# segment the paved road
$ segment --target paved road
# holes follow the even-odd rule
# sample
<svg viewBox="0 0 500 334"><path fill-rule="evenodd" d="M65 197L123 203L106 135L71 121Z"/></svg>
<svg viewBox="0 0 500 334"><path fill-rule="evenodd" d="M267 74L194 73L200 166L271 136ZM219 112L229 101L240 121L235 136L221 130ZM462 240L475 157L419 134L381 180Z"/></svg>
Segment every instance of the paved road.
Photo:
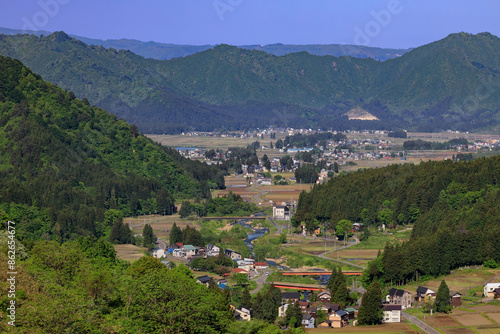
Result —
<svg viewBox="0 0 500 334"><path fill-rule="evenodd" d="M277 229L276 234L281 234L282 232L282 227L280 225L276 224L272 217L270 216L267 217L270 221Z"/></svg>
<svg viewBox="0 0 500 334"><path fill-rule="evenodd" d="M420 328L427 333L432 334L440 334L440 332L439 332L432 327L422 321L416 317L409 314L405 312L401 312L403 318L410 321L412 323L416 325Z"/></svg>
<svg viewBox="0 0 500 334"><path fill-rule="evenodd" d="M265 284L267 276L266 273L272 271L268 269L268 270L263 271L261 276L259 277L255 280L257 283L257 288L250 292L252 294L256 293L262 289L264 284Z"/></svg>

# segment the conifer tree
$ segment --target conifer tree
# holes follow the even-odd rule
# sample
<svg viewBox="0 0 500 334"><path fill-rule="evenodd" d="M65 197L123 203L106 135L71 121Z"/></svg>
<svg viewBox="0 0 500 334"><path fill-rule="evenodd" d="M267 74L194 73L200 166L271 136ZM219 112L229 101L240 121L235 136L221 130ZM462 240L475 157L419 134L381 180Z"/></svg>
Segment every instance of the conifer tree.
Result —
<svg viewBox="0 0 500 334"><path fill-rule="evenodd" d="M249 310L252 306L251 297L248 287L248 286L242 291L241 306Z"/></svg>
<svg viewBox="0 0 500 334"><path fill-rule="evenodd" d="M382 306L382 295L379 283L376 279L368 288L366 292L363 294L362 301L360 308L359 307L358 320L360 325L367 325L378 324L382 318L383 313Z"/></svg>
<svg viewBox="0 0 500 334"><path fill-rule="evenodd" d="M341 270L340 271L336 278L334 282L334 292L331 292L332 294L331 300L336 303L339 304L341 309L345 308L348 302L349 298L349 292L346 285L346 280Z"/></svg>
<svg viewBox="0 0 500 334"><path fill-rule="evenodd" d="M443 279L436 295L435 306L437 312L439 312L448 313L450 311L449 300L450 302L449 290L448 286L444 280Z"/></svg>
<svg viewBox="0 0 500 334"><path fill-rule="evenodd" d="M120 241L122 221L121 219L115 219L115 220L112 227L110 235L109 240L111 243L120 243Z"/></svg>
<svg viewBox="0 0 500 334"><path fill-rule="evenodd" d="M297 301L293 304L289 304L287 309L285 318L287 323L289 327L293 328L297 328L301 326L302 318L302 311L301 309L298 301Z"/></svg>
<svg viewBox="0 0 500 334"><path fill-rule="evenodd" d="M177 226L175 222L174 223L170 232L169 239L170 244L172 245L179 242L182 242L182 233L181 229Z"/></svg>
<svg viewBox="0 0 500 334"><path fill-rule="evenodd" d="M143 246L146 247L153 248L156 242L156 238L154 234L153 235L153 230L151 226L148 224L146 224L143 229Z"/></svg>

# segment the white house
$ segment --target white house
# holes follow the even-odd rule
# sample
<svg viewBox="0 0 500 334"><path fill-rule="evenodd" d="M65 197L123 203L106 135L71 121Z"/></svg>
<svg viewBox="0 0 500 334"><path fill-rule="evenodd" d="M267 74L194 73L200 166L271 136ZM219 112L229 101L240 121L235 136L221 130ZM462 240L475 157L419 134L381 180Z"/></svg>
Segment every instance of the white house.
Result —
<svg viewBox="0 0 500 334"><path fill-rule="evenodd" d="M383 305L383 322L386 323L399 323L401 320L401 314L402 306L400 305L396 305L387 304Z"/></svg>
<svg viewBox="0 0 500 334"><path fill-rule="evenodd" d="M236 309L235 310L235 316L237 320L244 321L250 321L251 319L251 311L245 308L241 307Z"/></svg>
<svg viewBox="0 0 500 334"><path fill-rule="evenodd" d="M494 295L493 293L495 289L500 288L500 283L486 283L484 287L484 296L487 297L494 297Z"/></svg>
<svg viewBox="0 0 500 334"><path fill-rule="evenodd" d="M162 248L158 247L157 247L152 250L152 256L159 259L159 258L164 257L165 257L165 252Z"/></svg>
<svg viewBox="0 0 500 334"><path fill-rule="evenodd" d="M307 314L303 314L302 323L303 324L305 328L314 328L315 319L311 314L305 313Z"/></svg>
<svg viewBox="0 0 500 334"><path fill-rule="evenodd" d="M279 206L274 206L273 209L273 218L280 220L289 220L290 218L290 211L288 207L286 206L281 205Z"/></svg>

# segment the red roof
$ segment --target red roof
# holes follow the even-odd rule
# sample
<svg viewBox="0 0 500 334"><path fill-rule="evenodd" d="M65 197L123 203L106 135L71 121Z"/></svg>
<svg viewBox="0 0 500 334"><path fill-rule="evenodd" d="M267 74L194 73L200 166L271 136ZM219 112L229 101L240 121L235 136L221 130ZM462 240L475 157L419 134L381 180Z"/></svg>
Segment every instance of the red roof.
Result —
<svg viewBox="0 0 500 334"><path fill-rule="evenodd" d="M184 246L183 243L178 242L178 243L175 244L179 246L179 247L183 247Z"/></svg>
<svg viewBox="0 0 500 334"><path fill-rule="evenodd" d="M230 272L237 273L243 273L247 274L249 272L245 270L240 268L234 268L230 270L232 271Z"/></svg>
<svg viewBox="0 0 500 334"><path fill-rule="evenodd" d="M255 262L254 265L257 266L266 266L269 265L265 262Z"/></svg>

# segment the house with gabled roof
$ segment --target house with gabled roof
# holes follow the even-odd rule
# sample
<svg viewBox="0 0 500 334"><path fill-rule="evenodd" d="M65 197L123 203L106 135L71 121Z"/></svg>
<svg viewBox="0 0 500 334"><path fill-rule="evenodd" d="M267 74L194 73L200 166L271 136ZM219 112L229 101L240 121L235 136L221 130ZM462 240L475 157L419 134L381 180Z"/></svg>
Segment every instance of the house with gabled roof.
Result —
<svg viewBox="0 0 500 334"><path fill-rule="evenodd" d="M457 291L450 291L450 305L453 307L460 307L461 305L461 298L462 294Z"/></svg>
<svg viewBox="0 0 500 334"><path fill-rule="evenodd" d="M291 302L292 303L299 300L300 298L300 293L298 292L282 292L282 302L289 303Z"/></svg>
<svg viewBox="0 0 500 334"><path fill-rule="evenodd" d="M318 299L322 301L330 301L331 299L331 294L329 289L325 289L325 290L319 293L318 295Z"/></svg>
<svg viewBox="0 0 500 334"><path fill-rule="evenodd" d="M436 292L426 287L420 286L418 286L416 291L415 300L418 301L427 300L430 298L435 299L436 295Z"/></svg>
<svg viewBox="0 0 500 334"><path fill-rule="evenodd" d="M302 317L302 325L306 328L314 328L315 319L311 314L305 313Z"/></svg>
<svg viewBox="0 0 500 334"><path fill-rule="evenodd" d="M197 282L204 285L208 286L210 279L211 278L207 275L202 276L198 277L197 278Z"/></svg>
<svg viewBox="0 0 500 334"><path fill-rule="evenodd" d="M401 305L403 309L411 308L412 298L412 294L409 292L405 290L395 289L396 288L391 288L388 295L386 297L386 301L388 304L395 305Z"/></svg>

